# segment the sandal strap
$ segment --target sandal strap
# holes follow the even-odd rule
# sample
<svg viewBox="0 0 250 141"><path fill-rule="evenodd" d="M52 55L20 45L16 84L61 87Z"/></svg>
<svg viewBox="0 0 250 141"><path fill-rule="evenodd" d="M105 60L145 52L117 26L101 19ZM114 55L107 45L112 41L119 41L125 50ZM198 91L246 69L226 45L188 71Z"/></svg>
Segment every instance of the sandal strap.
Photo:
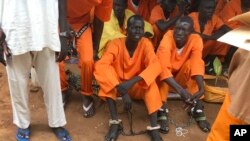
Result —
<svg viewBox="0 0 250 141"><path fill-rule="evenodd" d="M163 116L158 117L158 120L168 120L168 117L163 115Z"/></svg>
<svg viewBox="0 0 250 141"><path fill-rule="evenodd" d="M195 121L205 121L206 119L206 117L204 115L203 117L199 117L195 118Z"/></svg>
<svg viewBox="0 0 250 141"><path fill-rule="evenodd" d="M156 130L160 129L160 125L158 125L154 127L150 126L147 126L147 130L152 131L152 130Z"/></svg>
<svg viewBox="0 0 250 141"><path fill-rule="evenodd" d="M113 125L114 123L116 125L121 123L123 121L121 119L115 120L110 119L109 122L109 126Z"/></svg>
<svg viewBox="0 0 250 141"><path fill-rule="evenodd" d="M170 113L169 112L168 108L165 109L161 108L158 110L166 113Z"/></svg>

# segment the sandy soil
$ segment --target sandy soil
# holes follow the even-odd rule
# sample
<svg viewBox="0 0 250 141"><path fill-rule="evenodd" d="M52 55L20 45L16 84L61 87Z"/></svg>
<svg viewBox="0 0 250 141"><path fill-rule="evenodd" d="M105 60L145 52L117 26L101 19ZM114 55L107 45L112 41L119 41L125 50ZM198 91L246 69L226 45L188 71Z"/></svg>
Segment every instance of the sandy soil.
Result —
<svg viewBox="0 0 250 141"><path fill-rule="evenodd" d="M74 91L70 97L69 96L69 101L65 109L67 121L66 127L70 133L73 140L78 141L100 141L104 140L104 137L108 130L108 123L109 117L107 105L96 98L97 111L96 115L92 118L87 119L83 117L82 109L81 108L82 104L81 95ZM40 91L35 93L30 93L30 108L32 117L31 118L31 130L32 128L31 139L33 141L40 141L44 140L49 141L56 141L57 139L48 126L47 121L47 116L42 96L42 90L38 90ZM12 112L9 92L6 73L5 68L0 64L0 132L0 141L14 141L15 137L16 127L12 123ZM188 132L183 136L176 136L175 129L175 125L170 122L170 131L167 135L162 134L164 141L205 141L208 134L201 131L194 121L189 126L185 128ZM134 102L132 110L133 114L133 130L138 131L145 130L148 122L146 111L142 102ZM170 119L175 121L178 125L185 124L190 120L183 108L183 103L178 100L169 100ZM205 107L205 112L207 116L208 121L212 124L213 123L221 105L220 104L204 103ZM143 141L149 140L148 135L144 134L143 135L133 136L124 136L120 135L118 139L120 141L133 141L138 140ZM126 131L130 130L127 117L127 113L122 113L122 105L121 100L118 104L119 117L123 120L123 124Z"/></svg>

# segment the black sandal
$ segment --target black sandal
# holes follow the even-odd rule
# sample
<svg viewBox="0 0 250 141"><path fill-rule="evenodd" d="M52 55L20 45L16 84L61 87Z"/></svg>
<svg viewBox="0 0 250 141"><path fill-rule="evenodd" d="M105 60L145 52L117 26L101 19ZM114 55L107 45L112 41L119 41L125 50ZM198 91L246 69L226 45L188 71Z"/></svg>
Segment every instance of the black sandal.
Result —
<svg viewBox="0 0 250 141"><path fill-rule="evenodd" d="M161 138L160 134L158 130L160 129L160 125L159 125L155 127L147 126L147 132L150 137L151 141L163 141L162 136Z"/></svg>
<svg viewBox="0 0 250 141"><path fill-rule="evenodd" d="M157 115L159 126L160 124L160 128L159 131L164 134L167 134L169 131L169 127L168 116L168 112L169 112L167 108L165 110L161 108L161 110L160 108Z"/></svg>
<svg viewBox="0 0 250 141"><path fill-rule="evenodd" d="M116 141L119 135L122 131L121 120L119 119L117 120L109 120L109 127L110 125L109 131L105 137L105 141Z"/></svg>

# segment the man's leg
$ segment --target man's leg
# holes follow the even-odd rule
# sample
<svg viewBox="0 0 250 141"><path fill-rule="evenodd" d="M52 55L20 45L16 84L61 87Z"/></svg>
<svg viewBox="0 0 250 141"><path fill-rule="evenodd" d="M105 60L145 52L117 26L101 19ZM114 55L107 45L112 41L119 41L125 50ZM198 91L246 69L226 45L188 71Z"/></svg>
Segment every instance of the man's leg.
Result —
<svg viewBox="0 0 250 141"><path fill-rule="evenodd" d="M62 94L63 105L65 106L67 102L68 97L70 93L69 86L65 71L65 64L63 61L59 63L60 80L60 82Z"/></svg>
<svg viewBox="0 0 250 141"><path fill-rule="evenodd" d="M9 58L7 58L7 71L9 87L11 98L12 107L13 113L13 123L18 127L16 135L16 139L19 140L29 140L30 132L30 127L29 129L30 123L30 112L28 98L29 91L28 87L29 77L31 66L31 56L29 52L21 55L14 55Z"/></svg>
<svg viewBox="0 0 250 141"><path fill-rule="evenodd" d="M44 93L44 100L48 115L49 125L51 127L60 127L65 125L66 123L65 115L62 101L62 97L59 74L59 66L57 62L55 60L55 52L51 50L48 48L44 48L43 50L38 52L34 52L34 65L37 72L38 78Z"/></svg>
<svg viewBox="0 0 250 141"><path fill-rule="evenodd" d="M92 88L93 73L94 65L93 56L93 52L92 33L90 28L89 26L77 41L77 49L79 57L79 61L78 65L79 65L81 71L80 76L81 74L81 91L83 98L83 107L84 115L86 118L91 117L95 114L95 107L93 98L91 97L93 93Z"/></svg>

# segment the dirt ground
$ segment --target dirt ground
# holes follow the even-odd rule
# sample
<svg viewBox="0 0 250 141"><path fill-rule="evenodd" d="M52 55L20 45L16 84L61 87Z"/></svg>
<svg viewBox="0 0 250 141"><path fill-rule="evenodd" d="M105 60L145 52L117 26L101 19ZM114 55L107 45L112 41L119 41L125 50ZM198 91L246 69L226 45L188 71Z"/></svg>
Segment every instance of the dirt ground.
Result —
<svg viewBox="0 0 250 141"><path fill-rule="evenodd" d="M108 123L109 117L107 105L96 98L96 102L97 108L96 115L92 118L87 119L83 117L82 108L82 102L81 95L76 92L73 92L65 109L67 121L66 127L70 133L74 141L100 141L104 140L104 137L108 130ZM44 140L49 141L56 141L57 139L48 126L47 121L47 116L42 96L42 90L38 90L40 91L35 93L30 93L31 126L31 141L40 141ZM14 141L15 137L16 127L12 123L12 112L9 92L6 73L5 68L0 64L0 132L0 141ZM193 120L190 125L184 129L188 132L183 136L176 136L175 130L176 126L172 123L170 123L170 132L167 134L162 134L162 138L166 141L205 141L208 134L201 131ZM138 131L145 130L147 125L149 125L146 110L142 102L134 102L132 110L133 114L133 130ZM170 119L174 121L176 124L181 125L188 123L189 118L183 108L183 103L178 100L169 100ZM205 107L205 112L207 116L208 121L212 124L213 123L221 105L212 103L204 103ZM144 141L150 140L148 135L144 134L143 135L133 136L125 136L121 135L118 137L118 141L133 141L137 140ZM123 120L123 124L126 131L130 130L129 129L128 119L126 113L122 113L122 105L121 100L118 104L119 117Z"/></svg>

